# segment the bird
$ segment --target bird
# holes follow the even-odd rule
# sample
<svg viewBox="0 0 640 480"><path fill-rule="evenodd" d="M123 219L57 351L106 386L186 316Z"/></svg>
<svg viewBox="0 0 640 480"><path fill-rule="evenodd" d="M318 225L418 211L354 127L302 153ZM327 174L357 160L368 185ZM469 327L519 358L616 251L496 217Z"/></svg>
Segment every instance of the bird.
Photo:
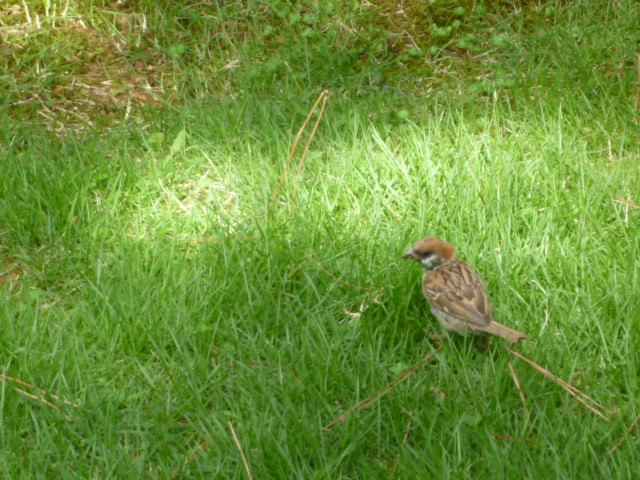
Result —
<svg viewBox="0 0 640 480"><path fill-rule="evenodd" d="M457 258L455 247L438 237L421 238L401 258L414 260L422 264L426 271L422 281L423 293L434 315L446 331L454 331L462 335L488 333L502 338L513 343L528 339L527 335L496 322L492 315L490 301L482 280L469 264Z"/></svg>

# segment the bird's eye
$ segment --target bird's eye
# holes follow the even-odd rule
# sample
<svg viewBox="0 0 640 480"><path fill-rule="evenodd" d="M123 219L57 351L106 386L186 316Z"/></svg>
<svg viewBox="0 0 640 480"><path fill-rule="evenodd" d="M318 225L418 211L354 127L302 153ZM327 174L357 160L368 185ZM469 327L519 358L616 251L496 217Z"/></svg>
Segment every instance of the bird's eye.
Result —
<svg viewBox="0 0 640 480"><path fill-rule="evenodd" d="M422 251L419 253L422 258L426 258L432 255L433 252L431 251Z"/></svg>

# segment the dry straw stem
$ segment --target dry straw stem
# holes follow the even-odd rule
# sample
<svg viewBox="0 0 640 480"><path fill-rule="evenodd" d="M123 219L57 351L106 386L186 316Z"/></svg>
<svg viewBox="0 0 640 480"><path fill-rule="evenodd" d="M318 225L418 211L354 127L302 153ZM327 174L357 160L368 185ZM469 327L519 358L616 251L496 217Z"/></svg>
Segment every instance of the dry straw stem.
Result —
<svg viewBox="0 0 640 480"><path fill-rule="evenodd" d="M431 352L427 355L419 362L414 365L390 382L382 389L367 398L348 411L337 417L324 427L322 428L325 430L330 430L335 425L347 419L349 416L362 410L374 401L383 395L390 392L394 385L405 379L419 369L422 365L426 363L444 348L441 344L436 350Z"/></svg>
<svg viewBox="0 0 640 480"><path fill-rule="evenodd" d="M2 374L0 374L0 382L7 380L18 384L32 389L37 391L44 396L48 395L52 398L57 401L61 401L65 404L73 407L78 409L78 404L70 402L66 400L61 400L57 395L49 393L42 389L36 387L26 382L19 379Z"/></svg>
<svg viewBox="0 0 640 480"><path fill-rule="evenodd" d="M314 137L320 121L323 115L325 108L328 96L328 90L325 90L321 95L323 101L321 109L318 116L304 150L296 172L296 181L300 178L305 159L309 149L311 143ZM295 207L295 203L297 196L297 183L294 187L294 191L292 197L291 215L293 215Z"/></svg>
<svg viewBox="0 0 640 480"><path fill-rule="evenodd" d="M506 350L515 356L523 360L548 378L555 382L582 403L593 412L607 421L611 421L608 417L599 411L596 407L600 408L610 414L615 414L613 412L594 400L592 398L585 394L575 387L560 379L542 367L531 360L505 346ZM591 405L587 402L591 402L594 406Z"/></svg>
<svg viewBox="0 0 640 480"><path fill-rule="evenodd" d="M521 387L520 383L514 368L511 362L508 362L508 367L520 396L522 403L526 413L527 423L531 424L530 412L526 404L526 399Z"/></svg>
<svg viewBox="0 0 640 480"><path fill-rule="evenodd" d="M638 204L631 202L627 200L615 198L614 197L613 201L619 203L623 204L628 205L635 208L640 208L640 204Z"/></svg>
<svg viewBox="0 0 640 480"><path fill-rule="evenodd" d="M306 146L298 166L298 175L299 177L307 153L311 142L315 134L318 125L322 117L328 96L330 92L328 90L324 90L320 95L310 111L306 119L297 134L286 164L278 185L269 203L269 209L271 209L277 197L287 175L293 157L296 151L299 141L309 122L312 116L316 110L321 100L323 101L322 108ZM295 199L295 190L294 192L294 201Z"/></svg>
<svg viewBox="0 0 640 480"><path fill-rule="evenodd" d="M65 404L72 407L77 408L77 404L70 402L66 400L62 400L56 395L49 393L46 391L21 380L0 373L0 382L10 381L37 391L41 395L36 395L14 386L13 388L19 393L27 397L38 401L58 411L59 411L59 407L46 399L45 396L48 396L56 401L60 401ZM66 414L64 418L70 422L73 422L73 418Z"/></svg>
<svg viewBox="0 0 640 480"><path fill-rule="evenodd" d="M239 440L237 436L231 421L228 422L233 437L237 447L241 455L247 475L249 480L253 480L253 478L245 455L243 451Z"/></svg>
<svg viewBox="0 0 640 480"><path fill-rule="evenodd" d="M622 437L616 444L615 446L610 449L609 453L612 454L616 452L619 447L623 444L626 439L626 437ZM640 419L640 415L638 415L627 430L627 434L631 433L635 428L637 424Z"/></svg>

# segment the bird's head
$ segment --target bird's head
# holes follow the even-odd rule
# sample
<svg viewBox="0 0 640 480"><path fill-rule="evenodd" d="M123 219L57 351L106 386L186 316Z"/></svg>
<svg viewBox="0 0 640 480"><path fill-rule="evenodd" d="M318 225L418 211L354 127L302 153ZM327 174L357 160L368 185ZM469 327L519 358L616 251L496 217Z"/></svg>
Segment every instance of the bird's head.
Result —
<svg viewBox="0 0 640 480"><path fill-rule="evenodd" d="M421 239L416 242L411 249L404 254L401 258L415 260L422 264L426 270L431 270L456 258L455 248L450 244L438 238L431 237Z"/></svg>

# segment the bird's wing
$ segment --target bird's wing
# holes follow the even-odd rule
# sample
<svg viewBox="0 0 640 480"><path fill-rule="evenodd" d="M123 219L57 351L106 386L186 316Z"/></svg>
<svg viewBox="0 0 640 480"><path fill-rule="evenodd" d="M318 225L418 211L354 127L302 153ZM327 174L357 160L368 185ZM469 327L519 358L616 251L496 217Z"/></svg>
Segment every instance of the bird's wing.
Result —
<svg viewBox="0 0 640 480"><path fill-rule="evenodd" d="M432 307L468 322L472 325L483 326L489 325L492 320L490 303L486 292L478 275L469 265L462 261L457 260L445 264L427 274L423 281L424 295Z"/></svg>

